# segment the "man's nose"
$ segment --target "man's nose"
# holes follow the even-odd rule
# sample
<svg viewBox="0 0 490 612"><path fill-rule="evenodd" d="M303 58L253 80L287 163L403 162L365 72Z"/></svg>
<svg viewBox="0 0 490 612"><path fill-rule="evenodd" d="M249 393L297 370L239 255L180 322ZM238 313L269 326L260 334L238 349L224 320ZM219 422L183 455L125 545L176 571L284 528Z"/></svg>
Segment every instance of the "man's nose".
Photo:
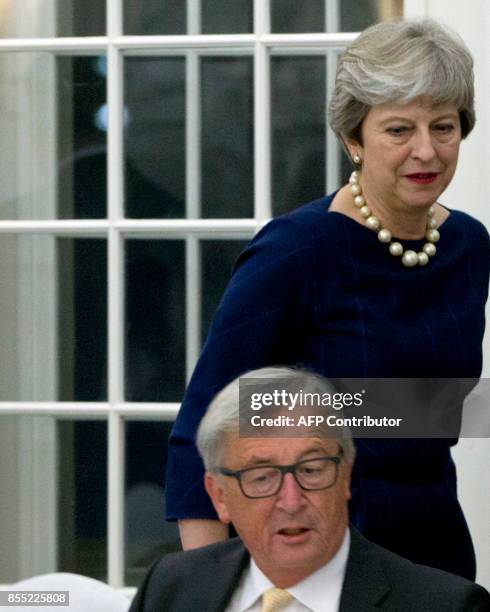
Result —
<svg viewBox="0 0 490 612"><path fill-rule="evenodd" d="M420 130L413 136L412 147L412 155L413 157L422 161L427 162L434 158L436 154L432 137L430 130L424 130Z"/></svg>
<svg viewBox="0 0 490 612"><path fill-rule="evenodd" d="M305 502L303 491L297 482L293 474L291 472L284 475L282 486L277 495L278 495L276 504L278 508L280 508L290 514L297 512L302 507Z"/></svg>

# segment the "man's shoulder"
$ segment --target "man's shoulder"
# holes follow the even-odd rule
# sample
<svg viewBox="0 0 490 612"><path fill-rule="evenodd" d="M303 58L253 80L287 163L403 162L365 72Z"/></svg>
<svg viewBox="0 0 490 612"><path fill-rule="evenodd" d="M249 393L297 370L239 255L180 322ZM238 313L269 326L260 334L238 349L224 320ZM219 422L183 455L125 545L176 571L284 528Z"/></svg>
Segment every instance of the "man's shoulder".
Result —
<svg viewBox="0 0 490 612"><path fill-rule="evenodd" d="M490 612L490 595L481 587L466 579L438 569L414 563L388 550L369 541L352 528L351 548L346 577L355 583L370 579L376 584L377 593L372 595L387 604L385 610L411 610L415 612L421 610L435 612L441 611L474 610Z"/></svg>
<svg viewBox="0 0 490 612"><path fill-rule="evenodd" d="M249 559L248 554L237 537L227 541L196 549L167 554L151 567L139 588L131 607L131 612L178 612L199 609L200 602L207 601L208 610L221 610L229 599Z"/></svg>
<svg viewBox="0 0 490 612"><path fill-rule="evenodd" d="M194 573L196 566L201 568L203 563L208 563L212 564L226 562L233 560L239 561L244 557L248 558L248 555L238 536L227 540L219 542L206 546L184 551L180 551L168 554L163 557L154 565L153 572L157 574L164 573L167 577L170 568L174 573Z"/></svg>

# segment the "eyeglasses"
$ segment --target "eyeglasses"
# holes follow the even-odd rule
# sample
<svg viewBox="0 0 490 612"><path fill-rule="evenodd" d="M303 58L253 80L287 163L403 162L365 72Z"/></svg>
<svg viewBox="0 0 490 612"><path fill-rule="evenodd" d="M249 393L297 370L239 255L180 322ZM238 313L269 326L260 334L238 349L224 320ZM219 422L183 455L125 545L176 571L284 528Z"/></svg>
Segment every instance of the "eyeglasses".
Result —
<svg viewBox="0 0 490 612"><path fill-rule="evenodd" d="M273 496L279 492L283 484L284 474L292 473L297 483L303 490L312 491L322 490L332 487L336 482L338 474L338 467L344 453L341 447L336 456L327 456L304 460L290 465L268 465L257 467L251 467L235 471L223 467L217 468L220 474L237 479L241 490L244 496L255 499Z"/></svg>

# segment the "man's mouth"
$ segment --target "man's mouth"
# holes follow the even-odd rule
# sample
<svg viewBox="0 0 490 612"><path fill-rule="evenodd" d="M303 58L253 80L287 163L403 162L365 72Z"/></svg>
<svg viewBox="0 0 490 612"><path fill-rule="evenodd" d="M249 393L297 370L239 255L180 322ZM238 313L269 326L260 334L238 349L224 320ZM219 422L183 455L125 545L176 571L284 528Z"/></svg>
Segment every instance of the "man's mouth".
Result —
<svg viewBox="0 0 490 612"><path fill-rule="evenodd" d="M296 528L285 528L281 529L278 533L281 535L290 536L296 536L307 532L310 529L303 527L300 527Z"/></svg>

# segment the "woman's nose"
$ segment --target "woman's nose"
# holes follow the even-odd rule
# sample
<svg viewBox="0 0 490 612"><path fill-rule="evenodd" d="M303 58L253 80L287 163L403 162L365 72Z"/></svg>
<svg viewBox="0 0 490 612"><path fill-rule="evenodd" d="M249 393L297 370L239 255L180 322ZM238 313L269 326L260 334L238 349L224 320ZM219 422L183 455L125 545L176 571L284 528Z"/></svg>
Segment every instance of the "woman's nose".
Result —
<svg viewBox="0 0 490 612"><path fill-rule="evenodd" d="M424 162L427 162L434 158L436 154L431 134L429 130L420 130L413 136L412 145L412 157L420 160Z"/></svg>

